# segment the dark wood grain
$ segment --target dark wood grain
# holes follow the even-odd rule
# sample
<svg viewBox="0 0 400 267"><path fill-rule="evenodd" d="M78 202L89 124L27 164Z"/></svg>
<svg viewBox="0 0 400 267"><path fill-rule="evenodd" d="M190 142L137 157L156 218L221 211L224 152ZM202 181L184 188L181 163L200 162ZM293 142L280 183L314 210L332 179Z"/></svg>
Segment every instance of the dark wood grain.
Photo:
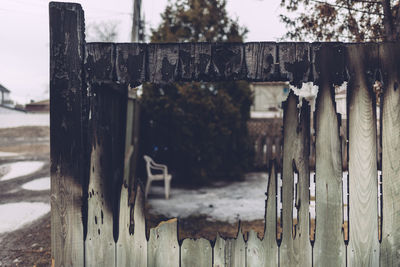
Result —
<svg viewBox="0 0 400 267"><path fill-rule="evenodd" d="M93 83L100 83L112 81L116 80L115 61L116 53L115 48L115 44L111 43L92 43L86 46L86 50L85 65L87 76L87 80Z"/></svg>
<svg viewBox="0 0 400 267"><path fill-rule="evenodd" d="M117 80L121 83L125 84L129 84L134 87L145 81L146 65L146 45L138 43L136 44L124 43L122 44L116 44L116 70Z"/></svg>
<svg viewBox="0 0 400 267"><path fill-rule="evenodd" d="M85 42L84 37L84 15L80 4L50 2L49 6L50 20L50 115L51 173L51 228L52 258L55 266L84 266L84 224L82 210L84 205L83 196L83 186L85 182L85 129L83 125L86 118L85 108L87 92L84 83L84 76L83 69Z"/></svg>
<svg viewBox="0 0 400 267"><path fill-rule="evenodd" d="M92 97L91 104L90 132L92 136L91 149L91 155L90 176L88 192L89 197L88 202L88 233L85 242L85 258L86 266L97 266L101 265L114 266L116 254L115 242L118 238L119 232L119 211L120 197L124 174L125 128L126 118L125 118L127 103L127 91L125 95L120 94L121 89L115 90L108 84L94 84L91 88Z"/></svg>

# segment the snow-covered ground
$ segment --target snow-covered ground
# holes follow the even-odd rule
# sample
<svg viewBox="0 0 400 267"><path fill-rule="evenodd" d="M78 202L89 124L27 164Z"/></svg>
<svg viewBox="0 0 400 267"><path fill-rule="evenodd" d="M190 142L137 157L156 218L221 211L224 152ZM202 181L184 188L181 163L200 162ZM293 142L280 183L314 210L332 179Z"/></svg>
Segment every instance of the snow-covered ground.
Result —
<svg viewBox="0 0 400 267"><path fill-rule="evenodd" d="M15 157L19 155L18 153L6 152L4 152L0 151L0 158L2 158Z"/></svg>
<svg viewBox="0 0 400 267"><path fill-rule="evenodd" d="M45 177L43 178L39 178L24 184L21 187L26 190L39 191L46 190L50 190L50 177Z"/></svg>
<svg viewBox="0 0 400 267"><path fill-rule="evenodd" d="M0 204L0 234L2 233L16 230L24 225L37 219L44 215L50 211L50 205L46 203L36 202L21 202L17 203Z"/></svg>
<svg viewBox="0 0 400 267"><path fill-rule="evenodd" d="M148 201L150 205L150 213L172 217L186 218L190 216L203 215L207 216L207 219L213 221L217 220L232 223L240 219L248 221L263 219L265 211L265 205L268 177L268 173L251 173L246 176L245 181L226 184L220 183L213 186L197 189L193 189L171 188L170 199L165 201L164 196L164 186L153 185L150 190ZM311 218L315 218L315 187L314 178L315 172L310 172L310 198L311 196L309 211ZM343 171L343 188L344 220L348 221L347 179L348 173ZM278 209L282 209L281 196L281 189L282 184L281 175L278 173ZM293 204L293 218L297 218L297 211ZM294 178L296 184L297 180L296 174ZM378 175L381 175L379 170Z"/></svg>
<svg viewBox="0 0 400 267"><path fill-rule="evenodd" d="M10 180L15 178L25 176L34 173L39 170L44 166L44 162L40 161L19 161L21 162L17 162L1 165L0 168L0 181Z"/></svg>
<svg viewBox="0 0 400 267"><path fill-rule="evenodd" d="M0 128L8 128L24 126L49 126L50 122L49 119L50 121L49 113L25 113L19 112L17 113L7 113L1 114L0 112Z"/></svg>
<svg viewBox="0 0 400 267"><path fill-rule="evenodd" d="M170 217L177 217L184 218L193 215L207 215L209 220L216 220L227 221L234 224L238 219L250 221L264 218L267 183L268 178L267 174L259 173L252 173L247 175L245 181L226 184L221 183L213 186L194 190L190 190L177 188L171 188L170 199L165 201L164 196L164 187L158 186L152 186L149 196L150 212L154 214L161 214Z"/></svg>

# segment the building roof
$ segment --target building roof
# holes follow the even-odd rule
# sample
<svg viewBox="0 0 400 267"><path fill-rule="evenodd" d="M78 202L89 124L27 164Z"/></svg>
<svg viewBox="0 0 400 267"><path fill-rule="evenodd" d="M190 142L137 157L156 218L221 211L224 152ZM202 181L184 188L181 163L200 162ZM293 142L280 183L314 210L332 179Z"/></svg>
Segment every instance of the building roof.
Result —
<svg viewBox="0 0 400 267"><path fill-rule="evenodd" d="M10 93L10 91L6 88L0 84L0 91L3 92Z"/></svg>
<svg viewBox="0 0 400 267"><path fill-rule="evenodd" d="M34 106L37 105L48 105L50 104L50 100L48 99L46 100L44 100L36 102L32 102L26 105Z"/></svg>

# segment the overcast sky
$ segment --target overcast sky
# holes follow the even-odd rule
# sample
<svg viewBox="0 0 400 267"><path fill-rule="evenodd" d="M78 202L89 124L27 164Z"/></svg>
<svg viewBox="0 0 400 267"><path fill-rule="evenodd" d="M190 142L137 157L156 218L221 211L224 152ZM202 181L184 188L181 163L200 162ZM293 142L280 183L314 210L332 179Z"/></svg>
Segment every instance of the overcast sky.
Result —
<svg viewBox="0 0 400 267"><path fill-rule="evenodd" d="M0 83L11 91L13 100L23 104L31 100L42 100L48 98L49 76L49 43L48 0L0 0ZM275 41L285 33L285 28L278 18L282 10L279 5L280 0L227 0L227 8L229 16L239 19L239 23L247 27L249 31L246 41ZM118 42L130 42L130 36L132 0L82 0L77 2L81 3L85 12L85 19L87 27L96 23L112 21L118 23ZM156 27L161 21L160 13L164 10L168 0L142 0L142 12L144 13L147 29Z"/></svg>

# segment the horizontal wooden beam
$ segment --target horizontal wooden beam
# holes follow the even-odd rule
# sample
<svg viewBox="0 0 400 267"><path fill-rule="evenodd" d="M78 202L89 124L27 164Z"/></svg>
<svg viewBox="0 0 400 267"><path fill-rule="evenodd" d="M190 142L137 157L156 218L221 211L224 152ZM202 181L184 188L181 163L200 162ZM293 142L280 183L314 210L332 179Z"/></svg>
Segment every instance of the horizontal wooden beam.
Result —
<svg viewBox="0 0 400 267"><path fill-rule="evenodd" d="M300 87L303 82L312 82L319 84L321 69L329 69L328 73L324 71L325 75L329 75L332 83L339 84L348 79L348 73L346 69L345 53L348 47L358 46L363 47L377 46L382 45L369 43L362 44L336 43L321 43L287 42L283 43L265 42L254 42L250 43L163 43L155 44L133 43L86 43L86 51L85 66L88 83L95 83L114 82L136 86L144 82L149 82L159 84L182 81L221 81L244 80L255 82L270 81L288 81L292 84ZM334 60L326 62L320 60L321 51L327 51L335 56L329 57ZM370 73L377 73L378 64L368 66ZM369 52L368 48L363 50Z"/></svg>

